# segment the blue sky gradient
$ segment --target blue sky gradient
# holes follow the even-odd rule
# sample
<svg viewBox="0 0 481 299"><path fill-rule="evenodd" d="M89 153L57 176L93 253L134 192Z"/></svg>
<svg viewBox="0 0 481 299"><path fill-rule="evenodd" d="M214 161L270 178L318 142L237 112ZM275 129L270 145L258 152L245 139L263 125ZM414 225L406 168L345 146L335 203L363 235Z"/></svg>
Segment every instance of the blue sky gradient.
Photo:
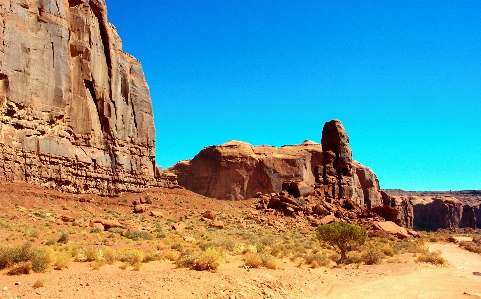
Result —
<svg viewBox="0 0 481 299"><path fill-rule="evenodd" d="M143 1L107 0L109 21L115 25L123 42L123 48L142 62L152 97L157 136L156 161L165 168L180 160L193 158L204 146L223 143L231 139L245 141L255 145L267 144L275 146L301 143L307 138L319 143L323 124L332 119L340 119L349 134L354 158L374 170L380 180L381 188L401 188L407 190L444 190L481 189L481 0L334 1L206 0L199 1L169 0Z"/></svg>

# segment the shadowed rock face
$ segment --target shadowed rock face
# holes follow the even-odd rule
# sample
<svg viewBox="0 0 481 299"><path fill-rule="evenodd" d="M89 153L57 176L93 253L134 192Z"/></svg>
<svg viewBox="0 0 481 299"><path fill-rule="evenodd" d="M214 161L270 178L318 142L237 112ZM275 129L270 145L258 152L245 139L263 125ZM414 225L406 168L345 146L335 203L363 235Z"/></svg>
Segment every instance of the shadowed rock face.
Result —
<svg viewBox="0 0 481 299"><path fill-rule="evenodd" d="M386 198L411 202L413 206L414 226L417 229L428 230L447 229L454 230L458 228L481 228L481 211L480 207L481 197L481 191L477 190L451 191L405 191L396 189L382 191L384 200Z"/></svg>
<svg viewBox="0 0 481 299"><path fill-rule="evenodd" d="M465 204L453 197L413 197L412 200L414 208L414 226L418 229L428 229L435 230L439 228L451 229L456 228L476 228L477 224L475 207Z"/></svg>
<svg viewBox="0 0 481 299"><path fill-rule="evenodd" d="M41 1L25 0L0 0L0 113L0 160L4 166L0 170L0 180L21 181L44 185L70 192L94 192L104 194L114 194L121 191L136 190L147 185L167 185L175 183L160 179L154 163L155 133L150 96L141 65L136 59L122 51L122 43L113 25L108 23L105 0L45 0Z"/></svg>

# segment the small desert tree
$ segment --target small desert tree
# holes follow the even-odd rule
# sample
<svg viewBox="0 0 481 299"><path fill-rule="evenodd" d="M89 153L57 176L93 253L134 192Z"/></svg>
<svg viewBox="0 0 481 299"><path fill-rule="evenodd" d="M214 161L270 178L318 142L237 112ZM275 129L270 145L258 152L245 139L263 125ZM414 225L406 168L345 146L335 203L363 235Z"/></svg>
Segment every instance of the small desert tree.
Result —
<svg viewBox="0 0 481 299"><path fill-rule="evenodd" d="M320 241L332 246L338 249L341 257L338 263L343 263L346 258L346 253L350 250L355 246L359 246L363 244L367 238L367 234L365 230L356 226L345 222L336 223L321 225L317 228L317 235Z"/></svg>

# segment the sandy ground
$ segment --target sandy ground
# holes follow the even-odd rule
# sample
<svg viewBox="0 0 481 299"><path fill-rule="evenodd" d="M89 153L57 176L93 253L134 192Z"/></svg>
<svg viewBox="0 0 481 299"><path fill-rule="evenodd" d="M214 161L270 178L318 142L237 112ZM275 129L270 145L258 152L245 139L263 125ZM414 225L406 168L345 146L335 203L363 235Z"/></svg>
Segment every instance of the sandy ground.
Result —
<svg viewBox="0 0 481 299"><path fill-rule="evenodd" d="M85 263L75 263L67 270L13 277L4 275L0 276L1 285L0 298L481 298L481 276L476 275L481 269L481 256L464 251L454 244L431 244L431 250L441 250L443 255L449 262L448 266L439 267L421 264L385 264L372 266L348 267L340 269L329 269L325 268L311 269L288 266L283 270L254 269L248 270L244 269L241 262L235 259L223 265L217 273L178 269L170 262L154 262L147 264L139 271L121 270L118 264L103 267L99 270L94 270ZM47 280L45 286L37 289L32 288L35 281L42 278Z"/></svg>
<svg viewBox="0 0 481 299"><path fill-rule="evenodd" d="M215 273L176 268L172 261L157 261L143 264L140 271L133 271L132 267L122 271L120 262L94 270L90 263L72 263L68 269L18 276L6 276L7 269L0 271L0 298L224 298L235 299L246 298L481 298L481 256L461 249L455 244L430 244L431 250L442 250L442 256L448 260L448 265L440 267L412 262L413 258L398 257L409 262L402 263L385 263L378 265L350 265L340 268L327 268L309 269L305 265L299 268L291 262L284 260L284 270L245 269L240 256L229 257ZM25 239L23 232L25 225L38 230L40 235L33 241L35 245L50 238L58 237L57 231L62 229L89 230L88 219L95 215L100 218L116 215L117 219L134 219L136 223L148 225L158 220L148 216L132 215L131 203L146 194L126 194L116 198L104 198L92 195L70 195L25 184L0 184L0 225L10 224L11 228L0 227L0 242L23 243ZM159 197L151 207L162 211L165 215L162 221L184 219L195 222L195 229L206 229L206 224L196 219L204 210L215 210L222 214L225 222L232 228L241 217L250 226L255 222L244 218L252 209L252 201L232 202L216 201L182 190L148 190L153 197ZM95 234L77 234L71 236L71 244L95 244ZM79 226L63 223L54 218L43 217L47 212L75 217L80 222ZM105 239L110 241L112 247L137 243L126 243L125 238ZM32 287L39 280L45 281L44 286L39 288ZM287 227L303 224L292 220Z"/></svg>

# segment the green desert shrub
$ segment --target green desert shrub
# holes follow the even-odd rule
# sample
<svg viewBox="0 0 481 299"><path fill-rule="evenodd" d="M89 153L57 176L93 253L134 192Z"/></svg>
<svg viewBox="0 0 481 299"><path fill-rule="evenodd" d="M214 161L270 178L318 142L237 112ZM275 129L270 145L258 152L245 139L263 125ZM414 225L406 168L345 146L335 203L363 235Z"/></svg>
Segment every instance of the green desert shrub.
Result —
<svg viewBox="0 0 481 299"><path fill-rule="evenodd" d="M461 247L468 251L476 253L481 254L481 242L477 243L476 243L473 238L473 241L466 241L460 242L460 247Z"/></svg>
<svg viewBox="0 0 481 299"><path fill-rule="evenodd" d="M66 268L64 269L68 269L72 259L70 254L69 254L65 252L57 252L55 255L55 260L54 265L55 269L60 270Z"/></svg>
<svg viewBox="0 0 481 299"><path fill-rule="evenodd" d="M57 239L57 243L67 244L69 240L70 234L70 233L66 231L62 231L60 236L58 240Z"/></svg>
<svg viewBox="0 0 481 299"><path fill-rule="evenodd" d="M27 242L22 245L6 245L0 246L0 269L4 269L12 266L17 263L29 261L31 257L32 246L30 242Z"/></svg>
<svg viewBox="0 0 481 299"><path fill-rule="evenodd" d="M30 261L32 262L32 270L35 272L43 272L47 270L48 268L52 266L55 261L54 253L52 249L48 247L34 247L31 251Z"/></svg>
<svg viewBox="0 0 481 299"><path fill-rule="evenodd" d="M135 241L144 240L151 240L153 239L153 235L149 232L145 231L136 231L132 232L127 232L124 236L129 239L131 239Z"/></svg>
<svg viewBox="0 0 481 299"><path fill-rule="evenodd" d="M338 263L343 263L347 256L347 252L355 248L357 248L364 243L367 237L367 232L363 229L351 224L344 222L339 222L341 223L336 223L321 225L316 230L318 239L323 242L337 249L341 256L341 257Z"/></svg>

